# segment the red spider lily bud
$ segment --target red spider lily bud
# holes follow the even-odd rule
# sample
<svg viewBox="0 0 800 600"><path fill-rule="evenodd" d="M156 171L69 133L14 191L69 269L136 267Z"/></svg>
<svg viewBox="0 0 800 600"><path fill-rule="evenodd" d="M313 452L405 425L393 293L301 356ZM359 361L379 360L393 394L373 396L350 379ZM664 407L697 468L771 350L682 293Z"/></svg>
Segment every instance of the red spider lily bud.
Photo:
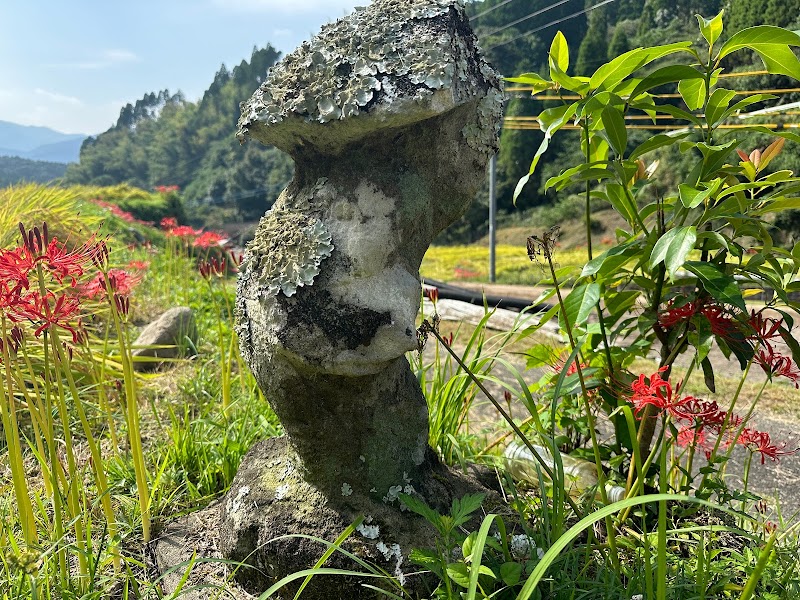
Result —
<svg viewBox="0 0 800 600"><path fill-rule="evenodd" d="M73 357L73 351L72 347L67 344L66 342L62 342L62 346L67 355L69 361L72 361Z"/></svg>
<svg viewBox="0 0 800 600"><path fill-rule="evenodd" d="M210 280L211 272L211 264L207 261L204 260L199 262L198 269L200 274L205 280Z"/></svg>
<svg viewBox="0 0 800 600"><path fill-rule="evenodd" d="M79 319L72 333L74 343L82 345L88 341L88 334L85 329L81 320Z"/></svg>
<svg viewBox="0 0 800 600"><path fill-rule="evenodd" d="M506 390L504 392L504 401L505 399L506 403L510 403L512 399L512 395L510 391Z"/></svg>
<svg viewBox="0 0 800 600"><path fill-rule="evenodd" d="M114 301L117 311L120 315L127 316L130 310L130 300L128 296L123 296L119 294L114 294Z"/></svg>
<svg viewBox="0 0 800 600"><path fill-rule="evenodd" d="M21 222L18 224L22 237L24 247L26 248L31 255L35 255L37 252L34 241L34 235L33 231L26 231L24 224Z"/></svg>
<svg viewBox="0 0 800 600"><path fill-rule="evenodd" d="M770 521L768 521L764 524L765 532L771 535L777 530L777 526L774 522Z"/></svg>
<svg viewBox="0 0 800 600"><path fill-rule="evenodd" d="M451 347L453 343L454 339L454 333L450 331L450 334L445 338L444 339L447 345Z"/></svg>
<svg viewBox="0 0 800 600"><path fill-rule="evenodd" d="M430 300L435 306L438 301L439 296L439 292L438 288L432 286L424 288L424 293Z"/></svg>
<svg viewBox="0 0 800 600"><path fill-rule="evenodd" d="M24 339L24 330L16 325L12 327L9 340L10 342L10 346L13 348L14 352L18 351Z"/></svg>
<svg viewBox="0 0 800 600"><path fill-rule="evenodd" d="M118 394L122 393L123 385L123 381L118 379L114 381L114 385Z"/></svg>
<svg viewBox="0 0 800 600"><path fill-rule="evenodd" d="M768 507L767 503L763 498L756 503L755 508L760 514L766 514Z"/></svg>
<svg viewBox="0 0 800 600"><path fill-rule="evenodd" d="M230 262L231 266L234 271L238 271L238 269L242 262L244 258L244 252L240 252L231 251L229 254Z"/></svg>
<svg viewBox="0 0 800 600"><path fill-rule="evenodd" d="M110 254L109 248L103 239L95 244L90 253L92 261L99 270L104 270L108 267Z"/></svg>
<svg viewBox="0 0 800 600"><path fill-rule="evenodd" d="M224 276L226 272L226 259L222 258L219 262L216 258L212 258L212 262L214 269L215 274L220 278Z"/></svg>

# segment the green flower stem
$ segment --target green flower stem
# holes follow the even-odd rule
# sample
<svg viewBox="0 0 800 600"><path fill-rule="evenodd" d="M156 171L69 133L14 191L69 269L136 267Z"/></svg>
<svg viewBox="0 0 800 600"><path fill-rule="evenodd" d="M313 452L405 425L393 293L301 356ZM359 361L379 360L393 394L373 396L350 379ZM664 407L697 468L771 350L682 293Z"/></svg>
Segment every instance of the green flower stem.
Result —
<svg viewBox="0 0 800 600"><path fill-rule="evenodd" d="M609 504L607 491L605 487L606 481L605 473L603 469L596 429L596 424L589 400L589 396L579 358L575 363L590 434L594 459L598 478L598 487L603 505ZM546 241L543 245L543 251L548 264L559 303L570 345L572 351L576 351L576 345L556 274L550 250ZM619 575L620 571L619 558L611 516L605 518L605 522L611 554L610 558L616 574Z"/></svg>
<svg viewBox="0 0 800 600"><path fill-rule="evenodd" d="M117 529L116 518L112 507L107 479L102 458L99 447L95 439L73 376L69 361L66 356L59 338L58 332L54 328L52 332L51 341L55 354L58 358L58 364L65 376L72 396L74 404L83 428L92 459L92 467L102 507L106 520L110 538L115 539L117 535ZM112 547L111 551L115 566L115 570L119 570L120 564L120 557L116 548Z"/></svg>
<svg viewBox="0 0 800 600"><path fill-rule="evenodd" d="M514 422L511 417L483 384L478 377L474 374L453 350L445 342L439 333L433 327L429 330L445 348L456 361L464 371L474 382L495 407L504 419L540 464L542 468L550 479L555 482L557 479L552 469L536 450L525 435ZM566 494L565 499L576 515L582 515L581 511L570 497Z"/></svg>

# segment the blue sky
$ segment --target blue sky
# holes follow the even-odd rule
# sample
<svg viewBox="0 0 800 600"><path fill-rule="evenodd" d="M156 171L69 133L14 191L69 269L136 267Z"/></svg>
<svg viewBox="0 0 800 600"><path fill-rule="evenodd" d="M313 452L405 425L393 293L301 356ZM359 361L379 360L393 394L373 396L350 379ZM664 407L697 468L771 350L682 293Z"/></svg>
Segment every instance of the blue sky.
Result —
<svg viewBox="0 0 800 600"><path fill-rule="evenodd" d="M150 92L167 88L173 92L181 89L189 100L196 100L206 89L222 62L231 68L250 56L253 46L264 47L268 42L283 53L291 51L304 39L317 32L320 26L349 12L354 6L366 4L367 0L136 0L1 0L0 5L0 119L21 124L46 126L67 133L97 134L114 124L122 106Z"/></svg>

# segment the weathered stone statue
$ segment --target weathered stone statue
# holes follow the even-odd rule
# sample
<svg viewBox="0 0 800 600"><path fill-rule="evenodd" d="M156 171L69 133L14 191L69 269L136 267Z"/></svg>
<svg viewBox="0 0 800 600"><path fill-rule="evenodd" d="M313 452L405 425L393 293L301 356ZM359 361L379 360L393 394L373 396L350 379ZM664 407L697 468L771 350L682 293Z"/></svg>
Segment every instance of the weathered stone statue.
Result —
<svg viewBox="0 0 800 600"><path fill-rule="evenodd" d="M406 559L412 547L431 544L431 532L422 520L400 509L399 492L418 494L431 505L449 505L451 498L476 489L441 466L427 444L427 404L403 354L416 348L416 318L421 292L418 269L432 238L463 214L485 176L486 159L495 151L502 109L499 77L481 57L461 5L446 0L379 0L328 26L273 68L263 86L243 105L238 137L276 146L293 156L296 176L262 220L242 264L237 299L237 317L241 351L285 429L286 436L259 444L244 460L222 510L221 550L227 557L253 564L265 575L259 587L296 570L312 566L325 548L306 539L269 540L298 532L332 540L361 512L368 520L349 542L349 549L402 573L413 569ZM303 598L356 598L367 590L331 591L353 583L326 577Z"/></svg>

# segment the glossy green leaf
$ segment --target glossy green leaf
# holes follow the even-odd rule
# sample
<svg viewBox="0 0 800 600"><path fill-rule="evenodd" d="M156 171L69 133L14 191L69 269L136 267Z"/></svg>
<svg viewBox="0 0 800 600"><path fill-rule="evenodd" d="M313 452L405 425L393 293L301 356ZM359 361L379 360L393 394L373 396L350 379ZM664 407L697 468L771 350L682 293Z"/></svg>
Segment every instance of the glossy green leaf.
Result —
<svg viewBox="0 0 800 600"><path fill-rule="evenodd" d="M701 184L702 188L699 189L686 184L679 184L679 192L681 203L688 208L695 208L706 201L717 193L722 184L722 179L718 178L713 181L705 184Z"/></svg>
<svg viewBox="0 0 800 600"><path fill-rule="evenodd" d="M685 80L692 80L703 79L704 75L695 68L687 65L671 65L657 69L643 79L639 83L630 94L630 98L637 98L642 92L649 91L662 85L669 83L679 82Z"/></svg>
<svg viewBox="0 0 800 600"><path fill-rule="evenodd" d="M800 37L797 33L778 27L763 25L743 30L733 35L722 47L719 54L720 59L735 51L747 48L757 53L770 73L789 75L800 80L800 62L789 46L800 46Z"/></svg>
<svg viewBox="0 0 800 600"><path fill-rule="evenodd" d="M686 105L691 110L699 110L704 104L707 89L705 79L684 79L679 82L678 86L678 90Z"/></svg>
<svg viewBox="0 0 800 600"><path fill-rule="evenodd" d="M664 261L667 272L671 275L678 269L682 267L688 255L694 248L697 235L695 226L684 226L682 227L677 227L668 231L656 242L650 257L650 264L652 268Z"/></svg>
<svg viewBox="0 0 800 600"><path fill-rule="evenodd" d="M627 52L617 57L608 63L598 68L589 81L589 88L596 89L602 85L607 89L615 86L638 69L658 59L670 54L687 50L692 45L686 41L672 44L662 45L649 48L638 48Z"/></svg>
<svg viewBox="0 0 800 600"><path fill-rule="evenodd" d="M539 120L540 127L544 130L545 134L543 139L533 158L528 174L520 179L515 189L513 197L514 203L534 172L542 155L547 151L552 136L574 116L578 106L577 102L572 104L553 108L545 110L540 113Z"/></svg>
<svg viewBox="0 0 800 600"><path fill-rule="evenodd" d="M580 277L589 277L598 273L613 260L616 266L620 266L629 260L632 254L636 253L633 242L613 247L599 255L595 257L584 266ZM614 261L615 258L620 261Z"/></svg>
<svg viewBox="0 0 800 600"><path fill-rule="evenodd" d="M590 312L594 310L600 298L600 284L593 282L575 287L564 300L565 316L568 322L568 326L573 328L585 325L589 316Z"/></svg>
<svg viewBox="0 0 800 600"><path fill-rule="evenodd" d="M701 361L701 365L704 377L704 382L709 391L716 394L715 378L712 364L706 355Z"/></svg>
<svg viewBox="0 0 800 600"><path fill-rule="evenodd" d="M561 31L558 31L554 37L550 47L549 56L560 70L565 73L569 66L569 51L567 42L565 37Z"/></svg>
<svg viewBox="0 0 800 600"><path fill-rule="evenodd" d="M698 14L696 17L698 21L701 33L711 47L718 40L723 30L723 21L722 19L724 10L719 12L716 16L710 19L707 19Z"/></svg>
<svg viewBox="0 0 800 600"><path fill-rule="evenodd" d="M627 132L622 112L609 104L602 110L602 120L605 136L610 145L618 157L623 157L627 146Z"/></svg>
<svg viewBox="0 0 800 600"><path fill-rule="evenodd" d="M729 90L722 88L716 88L710 97L706 109L706 121L713 126L717 125L722 118L736 94L733 90Z"/></svg>
<svg viewBox="0 0 800 600"><path fill-rule="evenodd" d="M684 265L685 268L695 274L698 278L706 291L720 303L727 304L735 306L743 311L747 310L740 288L733 277L722 272L714 265L710 263L697 261L687 261Z"/></svg>
<svg viewBox="0 0 800 600"><path fill-rule="evenodd" d="M629 156L630 159L634 160L653 150L676 143L690 135L689 131L684 133L674 134L658 134L651 137L634 149Z"/></svg>
<svg viewBox="0 0 800 600"><path fill-rule="evenodd" d="M507 82L522 84L531 86L533 89L533 93L535 94L548 89L552 89L555 85L550 81L546 80L535 73L525 73L516 77L504 78Z"/></svg>
<svg viewBox="0 0 800 600"><path fill-rule="evenodd" d="M610 203L616 210L628 223L632 225L636 222L636 218L632 211L635 210L632 206L623 186L615 183L608 183L606 186L606 197Z"/></svg>
<svg viewBox="0 0 800 600"><path fill-rule="evenodd" d="M771 45L800 46L800 36L796 33L780 27L765 25L761 25L742 30L733 35L723 46L720 50L718 57L720 59L737 50L744 48L752 48L761 44Z"/></svg>

